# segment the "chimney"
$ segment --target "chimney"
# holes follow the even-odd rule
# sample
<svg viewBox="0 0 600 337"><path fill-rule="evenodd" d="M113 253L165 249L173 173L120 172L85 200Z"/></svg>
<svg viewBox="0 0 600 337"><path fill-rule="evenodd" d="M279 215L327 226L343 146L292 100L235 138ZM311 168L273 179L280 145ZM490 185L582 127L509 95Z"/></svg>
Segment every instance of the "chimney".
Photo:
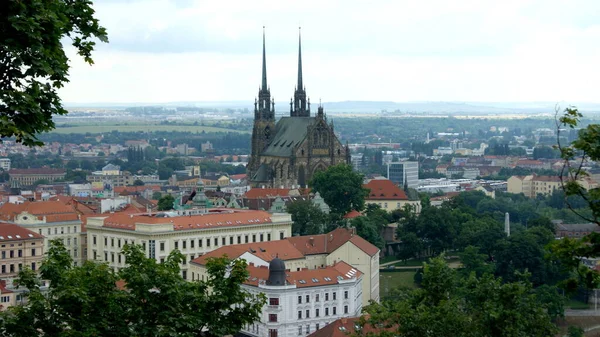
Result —
<svg viewBox="0 0 600 337"><path fill-rule="evenodd" d="M309 242L310 246L314 247L314 237L310 237L309 240Z"/></svg>

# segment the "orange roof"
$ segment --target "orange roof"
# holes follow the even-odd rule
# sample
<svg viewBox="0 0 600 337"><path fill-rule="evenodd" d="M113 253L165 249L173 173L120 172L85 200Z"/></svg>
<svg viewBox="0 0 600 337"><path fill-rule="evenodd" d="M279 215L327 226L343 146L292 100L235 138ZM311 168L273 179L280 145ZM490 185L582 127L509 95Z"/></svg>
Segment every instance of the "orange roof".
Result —
<svg viewBox="0 0 600 337"><path fill-rule="evenodd" d="M305 255L328 254L336 250L344 244L349 241L371 257L379 253L379 249L364 239L359 236L354 234L351 230L344 228L338 228L326 234L307 236L299 236L287 238L293 245Z"/></svg>
<svg viewBox="0 0 600 337"><path fill-rule="evenodd" d="M369 194L366 199L369 200L408 200L408 198L403 190L402 190L391 181L387 179L374 179L362 186L370 190Z"/></svg>
<svg viewBox="0 0 600 337"><path fill-rule="evenodd" d="M79 219L79 216L72 205L66 205L61 201L37 201L35 202L26 202L19 204L6 203L0 207L0 220L13 221L17 215L25 211L33 215L36 215L40 220L44 217L46 217L46 222L51 223L51 222L74 221Z"/></svg>
<svg viewBox="0 0 600 337"><path fill-rule="evenodd" d="M160 191L160 186L158 185L144 185L142 186L118 186L114 187L114 192L120 194L126 192L132 193L141 192L146 191L144 190Z"/></svg>
<svg viewBox="0 0 600 337"><path fill-rule="evenodd" d="M245 193L245 197L250 199L254 198L269 197L284 196L288 196L289 194L290 189L266 188L253 188L251 189Z"/></svg>
<svg viewBox="0 0 600 337"><path fill-rule="evenodd" d="M394 327L375 327L371 324L368 323L368 317L365 316L366 323L360 330L355 329L360 323L361 317L340 318L334 321L322 328L308 335L308 337L347 337L354 334L361 335L379 335L383 329L390 332L394 331Z"/></svg>
<svg viewBox="0 0 600 337"><path fill-rule="evenodd" d="M344 262L339 262L333 266L328 266L324 268L310 269L303 269L299 271L287 271L286 276L286 282L289 284L295 284L297 288L313 287L327 285L337 284L342 280L348 280L361 277L362 273L353 267ZM251 263L247 268L250 275L244 284L256 286L268 279L269 269L265 266L255 266Z"/></svg>
<svg viewBox="0 0 600 337"><path fill-rule="evenodd" d="M103 227L135 230L135 224L172 224L174 230L188 230L238 226L262 224L271 223L271 215L264 211L245 210L220 208L212 210L208 213L196 215L184 216L162 217L156 217L156 215L161 213L147 214L134 214L123 212L115 213L104 219Z"/></svg>
<svg viewBox="0 0 600 337"><path fill-rule="evenodd" d="M351 211L343 216L344 219L351 219L362 216L363 215L359 212L355 210L351 210Z"/></svg>
<svg viewBox="0 0 600 337"><path fill-rule="evenodd" d="M541 165L545 164L541 161L537 160L524 159L520 159L522 160L518 160L517 165Z"/></svg>
<svg viewBox="0 0 600 337"><path fill-rule="evenodd" d="M236 175L231 175L230 178L236 180L238 180L245 179L247 175L245 174L234 174Z"/></svg>
<svg viewBox="0 0 600 337"><path fill-rule="evenodd" d="M202 265L206 264L207 259L225 256L231 259L235 259L248 252L264 261L269 262L276 257L278 257L283 260L287 260L302 259L304 256L292 243L285 239L283 240L259 242L226 246L221 247L199 257L193 260L193 262Z"/></svg>
<svg viewBox="0 0 600 337"><path fill-rule="evenodd" d="M21 240L41 239L45 238L42 235L19 226L15 224L5 223L0 223L0 242L16 241Z"/></svg>

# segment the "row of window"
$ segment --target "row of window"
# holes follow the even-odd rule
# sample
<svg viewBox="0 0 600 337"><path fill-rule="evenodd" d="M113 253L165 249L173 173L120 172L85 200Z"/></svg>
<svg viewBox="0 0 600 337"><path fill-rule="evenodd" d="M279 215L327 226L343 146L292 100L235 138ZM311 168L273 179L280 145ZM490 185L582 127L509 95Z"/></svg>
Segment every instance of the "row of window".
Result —
<svg viewBox="0 0 600 337"><path fill-rule="evenodd" d="M305 298L305 303L310 303L310 299L311 299L310 295L305 295L304 300ZM344 291L343 298L348 300L349 296L349 292L348 291ZM332 300L337 300L337 291L336 293L335 291L331 293L332 295ZM298 304L302 304L303 299L303 295L299 295L298 298ZM320 300L320 294L315 294L315 302L319 302ZM329 301L329 293L326 292L324 295L325 297L325 301Z"/></svg>
<svg viewBox="0 0 600 337"><path fill-rule="evenodd" d="M66 226L64 227L60 227L60 234L65 234L65 227L66 229L66 234L71 234L71 228L70 226ZM52 235L52 231L51 228L47 228L47 236ZM58 235L59 228L55 226L54 231L54 235ZM77 233L77 226L73 226L73 233ZM38 231L40 235L44 235L43 233L43 229L39 229Z"/></svg>
<svg viewBox="0 0 600 337"><path fill-rule="evenodd" d="M18 252L17 253L15 257L15 251L13 250L8 251L8 258L23 257L23 250L20 249L16 251ZM7 251L3 251L0 253L1 255L1 259L6 259L7 257ZM31 256L36 256L36 250L37 249L33 248L31 250Z"/></svg>
<svg viewBox="0 0 600 337"><path fill-rule="evenodd" d="M310 318L310 310L308 309L304 311L306 312L304 317L302 316L303 312L302 310L298 310L298 319L306 319ZM333 315L337 315L337 307L333 306L332 308L331 306L331 314ZM329 317L330 313L329 307L325 307L324 310L324 315ZM343 312L344 314L348 314L349 310L348 305L343 306ZM320 309L316 307L315 312L315 317L320 317Z"/></svg>
<svg viewBox="0 0 600 337"><path fill-rule="evenodd" d="M2 265L0 268L1 275L2 274L10 273L14 273L16 272L15 268L15 264L12 264L8 265ZM31 264L31 268L34 272L36 269L36 264L37 263L33 262ZM24 264L20 263L16 266L18 267L18 271L21 271L23 267L23 265Z"/></svg>

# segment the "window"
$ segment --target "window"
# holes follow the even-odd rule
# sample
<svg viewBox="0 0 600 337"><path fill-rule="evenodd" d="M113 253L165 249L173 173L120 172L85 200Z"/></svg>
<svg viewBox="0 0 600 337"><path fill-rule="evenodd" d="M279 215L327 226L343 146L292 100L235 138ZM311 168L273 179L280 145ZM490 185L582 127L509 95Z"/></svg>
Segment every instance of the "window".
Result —
<svg viewBox="0 0 600 337"><path fill-rule="evenodd" d="M276 329L269 329L269 337L277 337L278 335L278 330Z"/></svg>
<svg viewBox="0 0 600 337"><path fill-rule="evenodd" d="M283 240L284 238L284 233L282 232L280 232L280 240Z"/></svg>
<svg viewBox="0 0 600 337"><path fill-rule="evenodd" d="M310 318L310 310L306 310L305 313L305 318Z"/></svg>
<svg viewBox="0 0 600 337"><path fill-rule="evenodd" d="M306 295L306 303L309 303L310 301L310 295Z"/></svg>
<svg viewBox="0 0 600 337"><path fill-rule="evenodd" d="M14 273L15 271L14 264L10 264L10 273Z"/></svg>
<svg viewBox="0 0 600 337"><path fill-rule="evenodd" d="M114 247L114 238L111 238L111 247Z"/></svg>
<svg viewBox="0 0 600 337"><path fill-rule="evenodd" d="M3 265L1 267L1 272L2 274L6 273L6 267L7 266Z"/></svg>
<svg viewBox="0 0 600 337"><path fill-rule="evenodd" d="M111 262L115 263L113 262L115 262L115 257L114 253L111 253Z"/></svg>
<svg viewBox="0 0 600 337"><path fill-rule="evenodd" d="M182 272L182 278L185 280L187 280L187 272L188 271L184 270Z"/></svg>
<svg viewBox="0 0 600 337"><path fill-rule="evenodd" d="M3 296L0 298L0 302L5 303L9 302L10 300L10 296Z"/></svg>
<svg viewBox="0 0 600 337"><path fill-rule="evenodd" d="M269 305L278 306L279 304L279 298L269 298Z"/></svg>
<svg viewBox="0 0 600 337"><path fill-rule="evenodd" d="M319 330L320 326L318 322L315 327L315 330Z"/></svg>
<svg viewBox="0 0 600 337"><path fill-rule="evenodd" d="M249 237L248 235L245 235L245 243L248 243Z"/></svg>
<svg viewBox="0 0 600 337"><path fill-rule="evenodd" d="M55 235L58 234L58 228L54 228L54 233Z"/></svg>
<svg viewBox="0 0 600 337"><path fill-rule="evenodd" d="M271 241L271 235L269 232L267 235L267 241Z"/></svg>
<svg viewBox="0 0 600 337"><path fill-rule="evenodd" d="M118 239L118 247L121 248L121 239Z"/></svg>
<svg viewBox="0 0 600 337"><path fill-rule="evenodd" d="M73 232L76 233L77 233L77 227L75 226L73 226Z"/></svg>
<svg viewBox="0 0 600 337"><path fill-rule="evenodd" d="M310 332L310 326L308 323L306 326L306 334L308 335Z"/></svg>
<svg viewBox="0 0 600 337"><path fill-rule="evenodd" d="M198 241L198 245L200 248L203 247L203 239L199 239Z"/></svg>
<svg viewBox="0 0 600 337"><path fill-rule="evenodd" d="M325 308L325 316L329 316L329 308Z"/></svg>
<svg viewBox="0 0 600 337"><path fill-rule="evenodd" d="M95 236L93 236L93 245L96 245L97 243L97 237Z"/></svg>
<svg viewBox="0 0 600 337"><path fill-rule="evenodd" d="M300 326L302 325L298 326L298 335L302 335L302 326Z"/></svg>
<svg viewBox="0 0 600 337"><path fill-rule="evenodd" d="M263 242L264 240L264 234L261 233L260 236L260 242Z"/></svg>
<svg viewBox="0 0 600 337"><path fill-rule="evenodd" d="M174 243L174 248L177 249L179 248L179 243L180 242L176 241Z"/></svg>
<svg viewBox="0 0 600 337"><path fill-rule="evenodd" d="M325 301L329 301L329 293L325 293Z"/></svg>
<svg viewBox="0 0 600 337"><path fill-rule="evenodd" d="M64 227L61 227L61 234L64 234Z"/></svg>
<svg viewBox="0 0 600 337"><path fill-rule="evenodd" d="M298 298L298 304L302 304L302 296L299 295Z"/></svg>
<svg viewBox="0 0 600 337"><path fill-rule="evenodd" d="M105 237L104 240L104 246L107 246L108 244L108 238Z"/></svg>
<svg viewBox="0 0 600 337"><path fill-rule="evenodd" d="M256 234L253 234L252 237L252 242L256 242Z"/></svg>
<svg viewBox="0 0 600 337"><path fill-rule="evenodd" d="M223 246L226 245L226 239L227 238L223 237L221 238L221 242Z"/></svg>
<svg viewBox="0 0 600 337"><path fill-rule="evenodd" d="M108 253L106 252L103 254L105 255L104 260L107 261L108 261Z"/></svg>
<svg viewBox="0 0 600 337"><path fill-rule="evenodd" d="M23 253L21 249L19 249L18 252L18 257L22 257Z"/></svg>
<svg viewBox="0 0 600 337"><path fill-rule="evenodd" d="M51 230L49 227L47 230L47 235L51 235Z"/></svg>
<svg viewBox="0 0 600 337"><path fill-rule="evenodd" d="M334 315L338 314L336 312L337 307L334 306L332 309L333 311L333 315Z"/></svg>
<svg viewBox="0 0 600 337"><path fill-rule="evenodd" d="M315 309L315 317L319 317L319 309L317 309L319 308Z"/></svg>
<svg viewBox="0 0 600 337"><path fill-rule="evenodd" d="M230 236L229 239L229 244L232 245L234 244L234 240L233 236Z"/></svg>
<svg viewBox="0 0 600 337"><path fill-rule="evenodd" d="M277 322L277 314L269 314L269 322Z"/></svg>
<svg viewBox="0 0 600 337"><path fill-rule="evenodd" d="M344 314L348 314L348 307L346 304L344 307Z"/></svg>
<svg viewBox="0 0 600 337"><path fill-rule="evenodd" d="M336 299L337 292L333 292L332 294L334 302Z"/></svg>
<svg viewBox="0 0 600 337"><path fill-rule="evenodd" d="M195 248L194 245L195 247L195 242L192 238L192 240L190 240L190 248Z"/></svg>
<svg viewBox="0 0 600 337"><path fill-rule="evenodd" d="M160 242L160 251L165 251L165 242Z"/></svg>
<svg viewBox="0 0 600 337"><path fill-rule="evenodd" d="M182 243L182 248L185 249L186 249L186 245L187 241L184 240Z"/></svg>
<svg viewBox="0 0 600 337"><path fill-rule="evenodd" d="M316 294L315 297L315 301L318 302L319 302L320 294Z"/></svg>
<svg viewBox="0 0 600 337"><path fill-rule="evenodd" d="M31 266L32 271L35 271L36 269L36 264L37 263L33 262L32 261Z"/></svg>
<svg viewBox="0 0 600 337"><path fill-rule="evenodd" d="M2 251L1 255L2 259L5 259L6 257L6 252L4 251Z"/></svg>
<svg viewBox="0 0 600 337"><path fill-rule="evenodd" d="M119 254L118 257L118 262L120 265L121 261L121 254Z"/></svg>
<svg viewBox="0 0 600 337"><path fill-rule="evenodd" d="M302 312L300 309L298 312L298 319L302 319Z"/></svg>
<svg viewBox="0 0 600 337"><path fill-rule="evenodd" d="M214 238L214 246L218 246L218 238Z"/></svg>
<svg viewBox="0 0 600 337"><path fill-rule="evenodd" d="M348 291L344 291L344 299L348 299L349 298L349 294Z"/></svg>
<svg viewBox="0 0 600 337"><path fill-rule="evenodd" d="M71 238L67 238L67 245L70 246L71 244Z"/></svg>
<svg viewBox="0 0 600 337"><path fill-rule="evenodd" d="M11 250L9 256L10 254L10 258L14 258L14 252L15 251Z"/></svg>

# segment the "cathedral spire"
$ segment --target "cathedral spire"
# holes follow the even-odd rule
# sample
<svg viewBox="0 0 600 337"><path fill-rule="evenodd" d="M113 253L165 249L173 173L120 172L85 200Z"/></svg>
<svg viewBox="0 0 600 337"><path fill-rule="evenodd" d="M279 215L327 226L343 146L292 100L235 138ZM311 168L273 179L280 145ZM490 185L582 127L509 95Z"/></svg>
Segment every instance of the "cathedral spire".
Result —
<svg viewBox="0 0 600 337"><path fill-rule="evenodd" d="M303 84L302 73L302 67L301 48L301 27L299 27L299 40L298 59L298 81L297 88L298 90L302 90L304 88Z"/></svg>
<svg viewBox="0 0 600 337"><path fill-rule="evenodd" d="M262 90L268 90L267 85L267 78L266 65L266 61L265 32L265 26L263 26L263 45L262 64Z"/></svg>

